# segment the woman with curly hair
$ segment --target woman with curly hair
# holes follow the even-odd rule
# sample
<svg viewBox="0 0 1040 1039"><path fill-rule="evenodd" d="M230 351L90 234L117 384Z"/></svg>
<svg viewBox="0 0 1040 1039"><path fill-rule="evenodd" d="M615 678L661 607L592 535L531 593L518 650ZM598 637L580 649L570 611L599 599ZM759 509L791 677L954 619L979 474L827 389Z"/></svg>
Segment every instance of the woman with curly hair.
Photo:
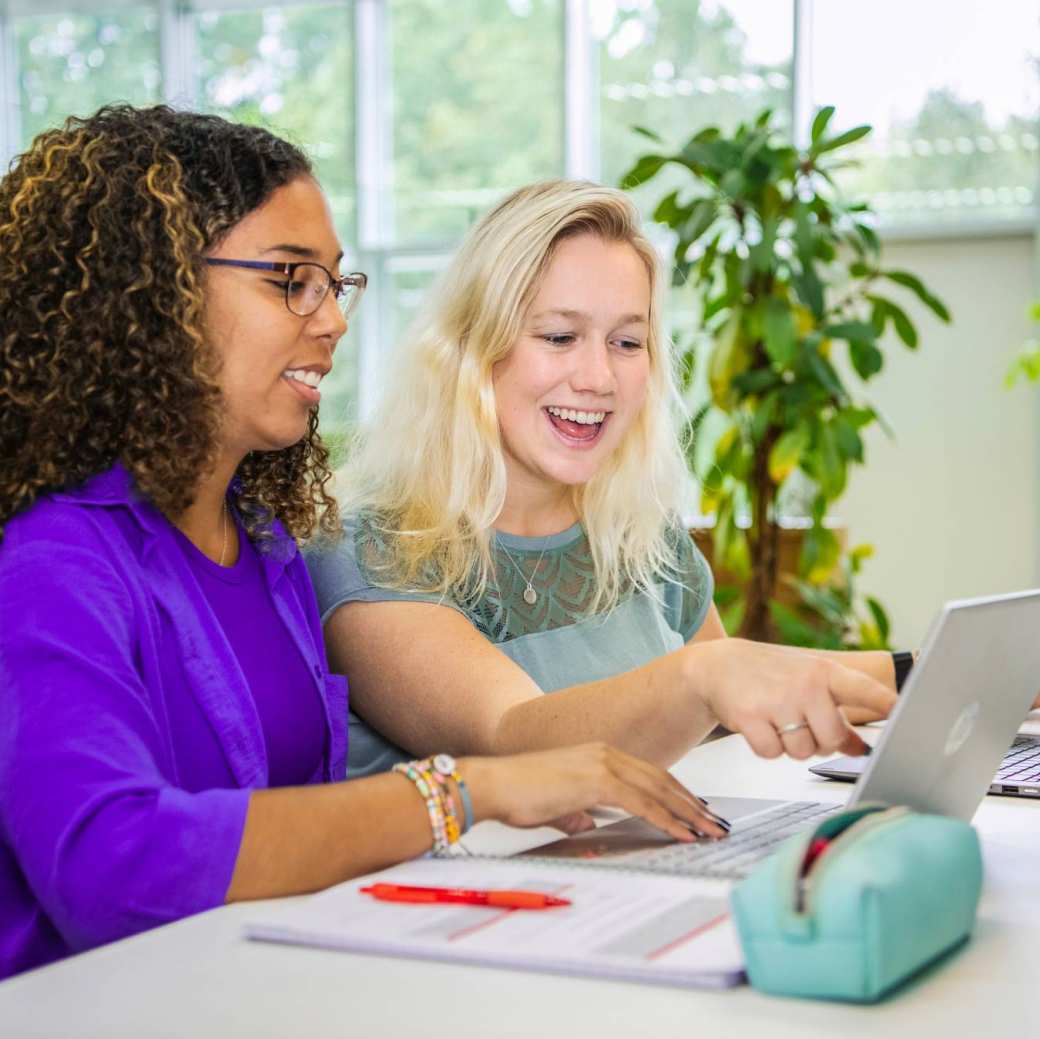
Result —
<svg viewBox="0 0 1040 1039"><path fill-rule="evenodd" d="M390 774L346 783L346 681L328 673L314 595L294 539L339 526L335 504L327 493L328 457L316 430L320 386L366 279L337 273L342 254L325 199L302 152L264 130L170 109L114 106L40 135L0 184L0 783L0 977L229 901L309 891L451 843L470 822L490 817L529 826L609 802L644 816L677 838L724 833L703 804L663 771L600 744L499 759L435 757Z"/></svg>
<svg viewBox="0 0 1040 1039"><path fill-rule="evenodd" d="M587 182L553 181L526 186L503 200L471 230L403 343L385 395L343 476L347 537L308 552L333 667L352 676L350 772L372 774L436 745L461 753L507 753L598 738L660 766L674 762L718 723L743 734L756 752L766 757L866 750L846 719L885 716L894 701L893 658L889 653L822 654L727 638L712 601L712 575L680 521L686 478L670 352L659 326L657 258L625 193Z"/></svg>

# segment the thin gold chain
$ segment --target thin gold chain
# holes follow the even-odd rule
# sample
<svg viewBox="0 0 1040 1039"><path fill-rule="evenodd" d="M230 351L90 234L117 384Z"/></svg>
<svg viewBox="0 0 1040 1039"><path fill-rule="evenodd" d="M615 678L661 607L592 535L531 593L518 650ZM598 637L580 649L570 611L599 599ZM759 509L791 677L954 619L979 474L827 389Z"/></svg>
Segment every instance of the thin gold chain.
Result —
<svg viewBox="0 0 1040 1039"><path fill-rule="evenodd" d="M226 499L222 501L222 546L218 564L219 566L223 567L226 554L228 538L228 512Z"/></svg>

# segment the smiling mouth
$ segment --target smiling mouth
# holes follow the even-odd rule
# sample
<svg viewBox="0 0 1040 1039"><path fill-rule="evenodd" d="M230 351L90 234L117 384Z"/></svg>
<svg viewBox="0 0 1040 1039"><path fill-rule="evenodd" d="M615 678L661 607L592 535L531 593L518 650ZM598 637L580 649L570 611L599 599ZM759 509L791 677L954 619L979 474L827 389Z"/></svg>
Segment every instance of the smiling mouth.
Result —
<svg viewBox="0 0 1040 1039"><path fill-rule="evenodd" d="M324 376L324 372L308 369L288 369L282 373L282 378L286 380L295 391L306 401L311 404L317 404L321 398L319 387Z"/></svg>
<svg viewBox="0 0 1040 1039"><path fill-rule="evenodd" d="M565 441L573 444L590 445L597 440L611 413L606 411L585 411L549 406L543 409L552 427Z"/></svg>

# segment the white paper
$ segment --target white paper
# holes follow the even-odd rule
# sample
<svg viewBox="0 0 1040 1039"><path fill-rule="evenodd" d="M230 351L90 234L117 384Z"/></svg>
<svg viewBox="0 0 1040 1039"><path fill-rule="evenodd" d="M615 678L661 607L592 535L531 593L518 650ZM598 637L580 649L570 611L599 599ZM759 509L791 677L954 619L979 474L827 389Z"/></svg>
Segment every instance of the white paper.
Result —
<svg viewBox="0 0 1040 1039"><path fill-rule="evenodd" d="M728 910L726 886L717 882L668 876L594 870L510 860L425 859L333 887L308 899L272 909L267 918L246 924L249 938L362 952L702 987L727 987L743 981L743 960ZM360 888L376 881L406 885L540 891L572 900L572 906L540 910L511 910L451 904L407 904L382 902L360 893Z"/></svg>

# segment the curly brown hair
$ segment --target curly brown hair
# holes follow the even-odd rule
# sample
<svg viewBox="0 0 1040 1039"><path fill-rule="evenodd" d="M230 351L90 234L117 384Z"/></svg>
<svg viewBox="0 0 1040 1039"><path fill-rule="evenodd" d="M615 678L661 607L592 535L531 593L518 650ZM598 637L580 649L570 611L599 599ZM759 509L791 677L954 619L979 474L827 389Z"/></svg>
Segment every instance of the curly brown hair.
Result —
<svg viewBox="0 0 1040 1039"><path fill-rule="evenodd" d="M0 183L0 527L46 492L76 486L120 461L139 488L169 518L177 518L191 503L199 477L212 463L222 414L217 355L203 339L203 254L280 187L312 171L304 152L264 129L161 106L142 109L117 104L39 135ZM259 537L275 516L295 538L338 530L338 509L325 487L331 476L328 453L319 436L315 409L305 438L283 451L250 453L237 472L237 505L251 536Z"/></svg>

